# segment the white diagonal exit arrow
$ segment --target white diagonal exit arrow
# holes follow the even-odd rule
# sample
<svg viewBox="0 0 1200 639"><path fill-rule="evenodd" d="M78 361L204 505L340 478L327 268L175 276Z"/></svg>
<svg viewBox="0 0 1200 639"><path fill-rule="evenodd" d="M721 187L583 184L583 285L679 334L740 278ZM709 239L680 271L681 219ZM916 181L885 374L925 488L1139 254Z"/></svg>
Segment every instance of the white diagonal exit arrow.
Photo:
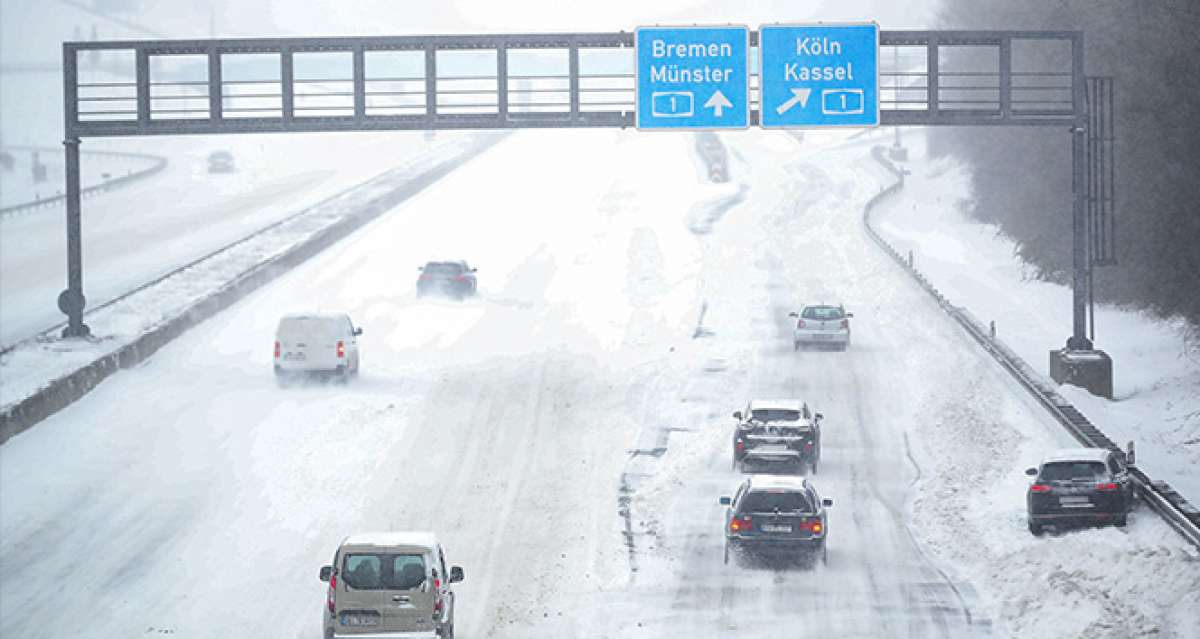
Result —
<svg viewBox="0 0 1200 639"><path fill-rule="evenodd" d="M710 108L714 110L714 116L720 118L725 108L732 108L732 104L720 90L717 90L703 105L704 108Z"/></svg>
<svg viewBox="0 0 1200 639"><path fill-rule="evenodd" d="M780 105L776 108L777 114L782 115L798 103L802 109L805 108L809 97L811 93L811 88L791 88L792 97Z"/></svg>

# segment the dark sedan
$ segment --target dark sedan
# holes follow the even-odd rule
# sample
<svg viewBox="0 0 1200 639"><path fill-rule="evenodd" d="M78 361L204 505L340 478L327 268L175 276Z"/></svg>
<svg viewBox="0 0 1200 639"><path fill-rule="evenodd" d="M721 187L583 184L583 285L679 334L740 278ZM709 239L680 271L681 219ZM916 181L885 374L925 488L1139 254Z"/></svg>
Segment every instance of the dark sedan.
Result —
<svg viewBox="0 0 1200 639"><path fill-rule="evenodd" d="M729 563L731 554L752 553L762 556L774 556L786 558L820 557L823 563L827 563L826 545L828 534L827 508L833 505L832 499L820 497L815 489L805 478L792 476L754 475L744 480L732 497L722 497L719 503L728 506L725 519L725 543L724 562Z"/></svg>
<svg viewBox="0 0 1200 639"><path fill-rule="evenodd" d="M477 286L476 269L469 267L465 261L453 261L429 262L418 269L420 273L417 283L417 294L419 298L429 295L440 295L460 300L469 296L474 296L477 292Z"/></svg>

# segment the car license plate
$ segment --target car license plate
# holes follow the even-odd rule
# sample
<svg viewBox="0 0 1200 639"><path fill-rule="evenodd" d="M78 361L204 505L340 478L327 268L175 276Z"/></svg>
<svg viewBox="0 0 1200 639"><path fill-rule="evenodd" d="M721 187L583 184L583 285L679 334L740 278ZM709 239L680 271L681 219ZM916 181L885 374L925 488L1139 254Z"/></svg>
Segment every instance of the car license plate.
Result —
<svg viewBox="0 0 1200 639"><path fill-rule="evenodd" d="M762 532L775 533L789 533L792 531L792 527L787 525L776 525L766 524L762 526Z"/></svg>
<svg viewBox="0 0 1200 639"><path fill-rule="evenodd" d="M304 361L306 357L305 353L299 352L289 352L285 354L283 359L289 361Z"/></svg>
<svg viewBox="0 0 1200 639"><path fill-rule="evenodd" d="M813 336L814 338L819 340L826 339L831 339L833 335L825 334L814 334Z"/></svg>
<svg viewBox="0 0 1200 639"><path fill-rule="evenodd" d="M1065 508L1089 508L1093 506L1087 496L1065 496L1060 498L1060 505Z"/></svg>
<svg viewBox="0 0 1200 639"><path fill-rule="evenodd" d="M346 613L341 614L341 624L344 626L361 627L368 626L375 626L379 625L380 616L376 615L365 615Z"/></svg>

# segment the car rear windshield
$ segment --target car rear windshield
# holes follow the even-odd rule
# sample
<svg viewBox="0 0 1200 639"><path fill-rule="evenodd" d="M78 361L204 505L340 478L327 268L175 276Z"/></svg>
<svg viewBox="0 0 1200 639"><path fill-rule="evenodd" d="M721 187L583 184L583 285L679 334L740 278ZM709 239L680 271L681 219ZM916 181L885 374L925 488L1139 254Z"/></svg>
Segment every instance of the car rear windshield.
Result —
<svg viewBox="0 0 1200 639"><path fill-rule="evenodd" d="M802 313L802 318L813 320L836 320L843 319L844 315L843 309L839 307L815 306L805 308Z"/></svg>
<svg viewBox="0 0 1200 639"><path fill-rule="evenodd" d="M738 505L738 511L742 513L761 512L812 512L811 505L804 492L794 491L756 491L747 493Z"/></svg>
<svg viewBox="0 0 1200 639"><path fill-rule="evenodd" d="M295 318L285 318L281 320L277 332L278 336L282 339L290 341L295 339L314 338L320 339L336 337L343 322L339 319L324 317L299 317Z"/></svg>
<svg viewBox="0 0 1200 639"><path fill-rule="evenodd" d="M443 275L458 275L463 273L463 265L456 263L427 263L422 271L428 274Z"/></svg>
<svg viewBox="0 0 1200 639"><path fill-rule="evenodd" d="M751 412L751 419L759 421L796 421L800 419L800 412L796 410L784 409L756 409Z"/></svg>
<svg viewBox="0 0 1200 639"><path fill-rule="evenodd" d="M1098 461L1089 461L1085 462L1054 462L1045 464L1041 471L1041 480L1046 481L1069 481L1073 480L1088 481L1097 481L1107 477L1106 469L1103 463Z"/></svg>
<svg viewBox="0 0 1200 639"><path fill-rule="evenodd" d="M341 577L352 590L414 590L420 588L426 578L426 566L424 557L420 554L352 553L345 556Z"/></svg>

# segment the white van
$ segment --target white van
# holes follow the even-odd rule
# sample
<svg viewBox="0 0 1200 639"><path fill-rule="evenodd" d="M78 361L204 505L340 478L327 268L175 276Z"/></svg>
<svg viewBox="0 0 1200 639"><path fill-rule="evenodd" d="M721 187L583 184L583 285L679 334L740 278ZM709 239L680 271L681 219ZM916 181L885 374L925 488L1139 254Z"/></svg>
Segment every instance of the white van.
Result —
<svg viewBox="0 0 1200 639"><path fill-rule="evenodd" d="M362 334L362 329L354 326L347 314L333 314L293 314L284 316L279 322L274 343L274 372L279 379L294 375L311 374L331 374L344 378L358 375L360 360L357 338Z"/></svg>

